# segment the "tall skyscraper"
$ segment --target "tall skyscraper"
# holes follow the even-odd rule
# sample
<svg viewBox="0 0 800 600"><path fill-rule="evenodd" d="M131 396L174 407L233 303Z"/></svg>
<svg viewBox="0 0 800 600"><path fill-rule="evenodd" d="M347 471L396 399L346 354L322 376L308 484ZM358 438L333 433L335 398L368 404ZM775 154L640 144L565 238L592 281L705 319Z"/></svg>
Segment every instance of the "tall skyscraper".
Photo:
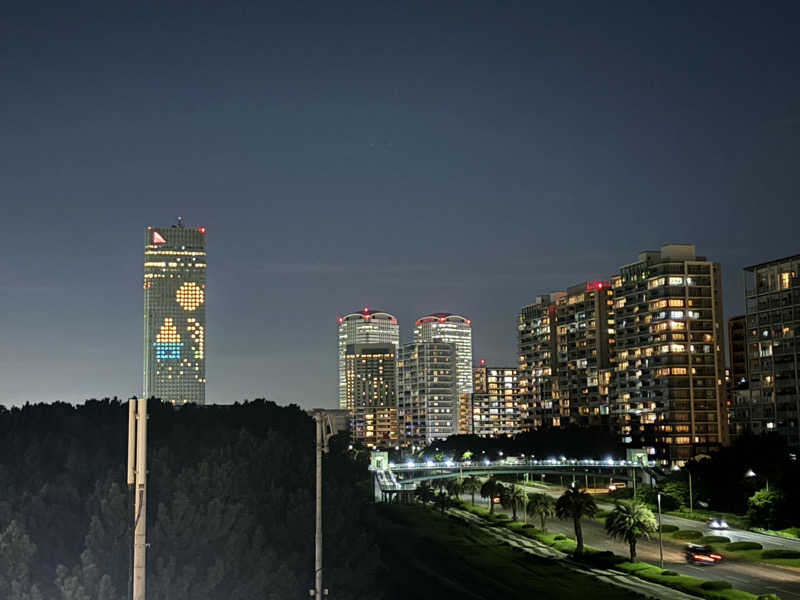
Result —
<svg viewBox="0 0 800 600"><path fill-rule="evenodd" d="M400 437L406 443L423 445L459 433L459 396L456 390L456 349L454 343L430 342L403 344L399 350L397 363L398 373L398 416Z"/></svg>
<svg viewBox="0 0 800 600"><path fill-rule="evenodd" d="M385 447L396 444L398 437L397 412L396 347L391 342L387 344L347 344L345 355L345 366L347 397L347 409L350 415L350 428L352 441L370 447Z"/></svg>
<svg viewBox="0 0 800 600"><path fill-rule="evenodd" d="M800 445L800 254L747 267L745 273L746 327L745 331L747 380L750 388L737 394L735 413L732 420L732 427L757 433L776 432L783 436L794 448Z"/></svg>
<svg viewBox="0 0 800 600"><path fill-rule="evenodd" d="M619 275L613 276L616 360L611 392L612 405L618 413L624 441L647 446L661 463L681 463L698 454L706 454L725 441L727 411L724 383L723 331L720 264L696 255L694 244L669 244L656 251L643 251L634 263L621 267Z"/></svg>
<svg viewBox="0 0 800 600"><path fill-rule="evenodd" d="M144 313L143 394L145 398L153 397L176 404L191 403L204 404L206 381L206 264L205 227L189 228L180 223L164 227L146 227L144 234Z"/></svg>
<svg viewBox="0 0 800 600"><path fill-rule="evenodd" d="M396 350L399 344L399 326L396 318L391 314L363 307L361 311L338 317L338 396L340 409L347 409L346 353L348 344L392 344Z"/></svg>
<svg viewBox="0 0 800 600"><path fill-rule="evenodd" d="M471 394L473 390L472 357L472 336L471 319L450 313L434 313L420 318L415 323L413 338L415 343L437 342L454 344L456 349L456 385L458 394Z"/></svg>

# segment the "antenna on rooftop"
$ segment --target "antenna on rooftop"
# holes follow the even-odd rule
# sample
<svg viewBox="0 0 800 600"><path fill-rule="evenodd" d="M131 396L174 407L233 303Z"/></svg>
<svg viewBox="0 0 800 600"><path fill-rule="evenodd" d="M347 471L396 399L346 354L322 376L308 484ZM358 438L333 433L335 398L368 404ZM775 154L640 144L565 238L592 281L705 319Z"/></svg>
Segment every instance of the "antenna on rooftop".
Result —
<svg viewBox="0 0 800 600"><path fill-rule="evenodd" d="M182 216L178 216L177 219L177 226L179 227L183 227L183 220Z"/></svg>

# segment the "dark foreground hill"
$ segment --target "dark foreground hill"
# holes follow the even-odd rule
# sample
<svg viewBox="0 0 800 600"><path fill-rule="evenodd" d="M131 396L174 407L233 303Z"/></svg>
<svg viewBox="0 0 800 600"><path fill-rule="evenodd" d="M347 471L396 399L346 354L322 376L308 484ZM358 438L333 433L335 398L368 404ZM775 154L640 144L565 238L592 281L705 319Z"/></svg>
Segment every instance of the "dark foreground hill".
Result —
<svg viewBox="0 0 800 600"><path fill-rule="evenodd" d="M228 406L186 406L178 408L151 402L149 426L148 600L278 600L307 597L313 581L314 422L297 407L280 407L270 402L256 401ZM66 404L32 405L9 410L0 407L0 598L7 600L123 600L127 595L132 510L125 479L127 404L105 399L75 407ZM337 600L377 597L379 555L371 532L362 519L367 495L360 490L365 470L351 461L334 441L325 469L326 586L336 590Z"/></svg>

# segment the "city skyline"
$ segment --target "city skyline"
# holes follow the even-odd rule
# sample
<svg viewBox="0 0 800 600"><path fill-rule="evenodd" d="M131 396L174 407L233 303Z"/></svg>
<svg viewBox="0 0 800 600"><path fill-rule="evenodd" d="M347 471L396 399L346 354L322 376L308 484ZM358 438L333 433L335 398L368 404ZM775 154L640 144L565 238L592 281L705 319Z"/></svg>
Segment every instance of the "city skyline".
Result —
<svg viewBox="0 0 800 600"><path fill-rule="evenodd" d="M413 320L433 310L468 315L473 321L474 358L500 365L515 364L516 312L538 296L578 281L605 279L637 252L669 243L689 243L722 266L724 319L744 312L743 267L797 254L798 111L796 4L760 8L732 2L698 11L686 5L540 6L530 3L498 7L465 2L399 9L370 3L302 9L233 2L220 6L136 5L117 12L90 1L79 10L59 3L15 7L4 19L3 165L0 187L5 227L0 246L0 405L132 395L141 390L141 226L173 222L177 214L207 227L215 243L208 308L208 402L229 403L259 397L310 407L336 405L333 321L340 312L368 305L393 312L405 337Z"/></svg>

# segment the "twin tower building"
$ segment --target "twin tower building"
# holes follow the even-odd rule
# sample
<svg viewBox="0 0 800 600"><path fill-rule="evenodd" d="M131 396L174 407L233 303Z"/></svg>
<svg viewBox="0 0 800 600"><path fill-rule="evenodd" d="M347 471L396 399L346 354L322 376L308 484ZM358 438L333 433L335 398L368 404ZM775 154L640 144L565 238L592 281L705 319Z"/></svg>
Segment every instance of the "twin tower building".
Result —
<svg viewBox="0 0 800 600"><path fill-rule="evenodd" d="M471 415L465 414L473 388L472 347L472 329L470 319L450 313L434 313L416 320L413 332L413 342L401 345L399 341L399 325L394 315L364 307L361 311L338 317L339 407L349 412L351 420L351 436L353 441L370 446L385 446L399 443L424 445L460 432L460 425Z"/></svg>

